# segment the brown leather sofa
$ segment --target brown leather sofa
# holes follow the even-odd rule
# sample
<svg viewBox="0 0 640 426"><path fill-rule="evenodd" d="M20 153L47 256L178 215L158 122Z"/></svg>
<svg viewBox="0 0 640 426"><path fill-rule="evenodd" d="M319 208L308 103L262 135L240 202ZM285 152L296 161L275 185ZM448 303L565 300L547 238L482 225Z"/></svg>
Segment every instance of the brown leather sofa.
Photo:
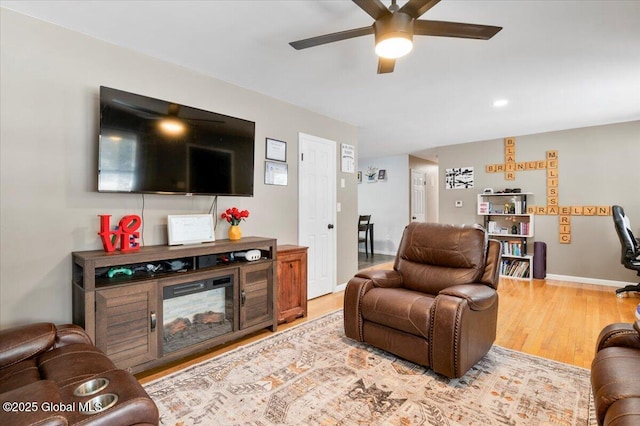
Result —
<svg viewBox="0 0 640 426"><path fill-rule="evenodd" d="M640 425L640 321L636 321L635 324L617 323L606 326L599 335L596 347L596 354L592 363L591 372L591 380L598 424L610 426L635 426Z"/></svg>
<svg viewBox="0 0 640 426"><path fill-rule="evenodd" d="M489 239L481 226L458 226L416 222L406 226L392 270L363 271L357 274L347 284L344 303L344 324L346 336L372 345L411 361L429 367L434 371L450 378L461 377L490 350L496 336L498 301L497 291L501 254L499 242Z"/></svg>
<svg viewBox="0 0 640 426"><path fill-rule="evenodd" d="M37 323L0 331L0 401L2 405L0 412L0 425L69 425L73 424L94 425L145 425L158 424L158 410L154 403L131 373L116 368L109 358L93 345L89 337L82 328L74 325L56 326L50 323Z"/></svg>

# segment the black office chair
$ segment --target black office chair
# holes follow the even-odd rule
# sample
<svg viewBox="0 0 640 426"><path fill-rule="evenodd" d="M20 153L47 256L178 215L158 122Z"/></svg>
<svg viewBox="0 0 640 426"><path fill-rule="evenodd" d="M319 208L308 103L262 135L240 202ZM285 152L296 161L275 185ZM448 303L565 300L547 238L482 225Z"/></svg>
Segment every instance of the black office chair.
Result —
<svg viewBox="0 0 640 426"><path fill-rule="evenodd" d="M611 209L616 231L620 240L622 248L621 255L621 262L626 268L637 271L640 277L640 242L634 236L631 230L630 222L621 206L614 205ZM628 285L622 288L616 289L616 295L620 298L633 292L640 293L640 283L636 285Z"/></svg>
<svg viewBox="0 0 640 426"><path fill-rule="evenodd" d="M366 257L368 257L369 237L369 231L370 221L371 215L360 215L358 223L358 245L364 242L365 246L365 251Z"/></svg>

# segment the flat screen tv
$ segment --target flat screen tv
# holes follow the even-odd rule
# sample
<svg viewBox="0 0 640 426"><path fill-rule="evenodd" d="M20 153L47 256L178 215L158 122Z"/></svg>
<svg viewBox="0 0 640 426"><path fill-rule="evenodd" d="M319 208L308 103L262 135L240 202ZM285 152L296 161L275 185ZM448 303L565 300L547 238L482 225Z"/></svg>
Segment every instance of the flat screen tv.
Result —
<svg viewBox="0 0 640 426"><path fill-rule="evenodd" d="M98 154L98 192L146 193L200 195L253 196L255 131L255 122L245 120L106 87L100 87L100 128Z"/></svg>

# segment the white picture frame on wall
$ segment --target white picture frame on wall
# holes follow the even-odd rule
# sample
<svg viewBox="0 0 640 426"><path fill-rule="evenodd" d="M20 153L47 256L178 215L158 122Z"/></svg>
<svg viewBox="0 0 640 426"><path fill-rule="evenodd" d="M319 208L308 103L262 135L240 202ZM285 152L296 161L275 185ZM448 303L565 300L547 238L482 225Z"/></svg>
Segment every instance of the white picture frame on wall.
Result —
<svg viewBox="0 0 640 426"><path fill-rule="evenodd" d="M355 173L355 146L348 144L343 143L341 146L341 171L345 173Z"/></svg>

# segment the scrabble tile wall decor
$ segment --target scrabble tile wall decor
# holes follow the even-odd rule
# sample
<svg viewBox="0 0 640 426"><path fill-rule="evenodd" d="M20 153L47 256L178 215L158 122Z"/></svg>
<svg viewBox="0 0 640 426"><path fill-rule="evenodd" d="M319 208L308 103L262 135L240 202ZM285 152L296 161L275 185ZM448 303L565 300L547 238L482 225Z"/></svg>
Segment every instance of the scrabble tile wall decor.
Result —
<svg viewBox="0 0 640 426"><path fill-rule="evenodd" d="M527 206L527 213L541 215L558 215L558 225L559 243L566 244L571 244L571 216L611 216L611 207L594 205L584 206L562 206L559 191L559 154L557 150L546 151L545 159L536 161L516 162L516 137L506 137L504 141L504 163L498 164L487 164L484 169L488 173L504 173L505 180L510 181L515 180L517 173L532 170L546 170L546 180L547 184L546 205L539 206L531 205Z"/></svg>

